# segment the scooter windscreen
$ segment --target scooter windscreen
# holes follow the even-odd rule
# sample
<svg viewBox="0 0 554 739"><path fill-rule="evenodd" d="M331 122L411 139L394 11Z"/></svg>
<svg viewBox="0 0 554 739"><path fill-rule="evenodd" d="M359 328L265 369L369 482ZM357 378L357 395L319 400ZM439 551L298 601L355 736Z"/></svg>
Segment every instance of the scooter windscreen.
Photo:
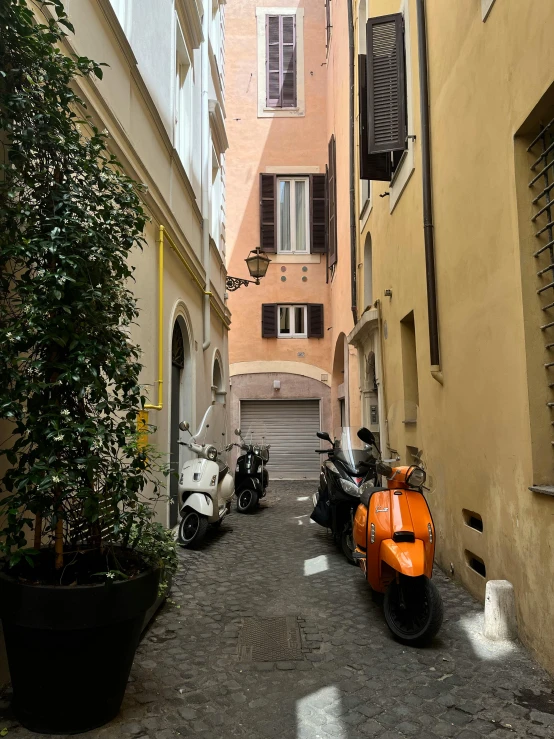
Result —
<svg viewBox="0 0 554 739"><path fill-rule="evenodd" d="M257 419L247 426L247 428L242 430L242 437L245 443L252 446L257 449L256 454L266 461L269 459L269 451L267 447L267 438L265 422L261 419Z"/></svg>
<svg viewBox="0 0 554 739"><path fill-rule="evenodd" d="M357 435L358 427L343 427L335 431L335 446L334 457L343 462L350 468L354 470L359 468L360 464L367 463L371 463L375 458L373 448L359 439Z"/></svg>
<svg viewBox="0 0 554 739"><path fill-rule="evenodd" d="M194 442L201 445L209 445L215 447L220 454L224 452L227 445L227 417L225 407L219 403L215 403L207 409L197 431L193 436Z"/></svg>

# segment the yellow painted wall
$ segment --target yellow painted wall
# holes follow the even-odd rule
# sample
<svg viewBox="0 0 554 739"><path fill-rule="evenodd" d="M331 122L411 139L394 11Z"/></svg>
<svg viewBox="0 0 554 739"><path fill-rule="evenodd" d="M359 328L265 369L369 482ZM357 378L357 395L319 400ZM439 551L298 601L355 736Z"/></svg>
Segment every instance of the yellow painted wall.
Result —
<svg viewBox="0 0 554 739"><path fill-rule="evenodd" d="M427 0L432 165L439 327L444 386L431 377L430 369L423 232L416 3L409 0L413 89L415 170L391 215L390 199L377 196L389 189L388 183L373 183L373 209L360 236L360 262L367 232L373 240L373 295L381 301L388 335L384 343L390 445L406 460L406 445L422 448L437 489L429 496L438 530L437 558L442 567L464 583L479 599L484 597L485 579L468 567L463 553L468 549L485 561L488 579L509 579L515 586L520 635L549 669L554 670L554 592L549 583L553 567L554 499L528 491L535 481L532 462L521 267L531 255L520 255L519 217L516 193L515 135L553 81L549 34L554 18L554 4L496 0L485 23L481 17L481 2ZM419 388L419 412L416 427L403 425L404 415L400 320L413 309L415 318ZM464 508L480 513L485 526L482 535L466 526L461 513ZM369 15L381 15L397 11L400 4L389 0L372 0ZM529 329L535 340L539 316ZM392 299L384 298L384 289L392 289Z"/></svg>

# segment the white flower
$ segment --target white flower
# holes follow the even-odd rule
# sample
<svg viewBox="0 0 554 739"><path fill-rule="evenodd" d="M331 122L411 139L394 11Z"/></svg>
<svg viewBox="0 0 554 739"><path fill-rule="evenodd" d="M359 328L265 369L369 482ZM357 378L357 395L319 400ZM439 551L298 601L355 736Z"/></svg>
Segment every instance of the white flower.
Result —
<svg viewBox="0 0 554 739"><path fill-rule="evenodd" d="M41 268L37 270L36 274L40 277L44 276L45 272L45 270Z"/></svg>
<svg viewBox="0 0 554 739"><path fill-rule="evenodd" d="M60 481L60 480L59 476L55 475L52 476L52 481L55 483L59 483Z"/></svg>
<svg viewBox="0 0 554 739"><path fill-rule="evenodd" d="M15 338L11 332L9 332L6 334L6 338L10 341L14 341L15 339Z"/></svg>
<svg viewBox="0 0 554 739"><path fill-rule="evenodd" d="M96 256L95 256L91 254L90 256L89 254L88 260L94 262L92 261L96 261Z"/></svg>
<svg viewBox="0 0 554 739"><path fill-rule="evenodd" d="M58 279L59 284L63 285L67 279L68 278L64 276L60 276L59 281Z"/></svg>
<svg viewBox="0 0 554 739"><path fill-rule="evenodd" d="M115 577L115 573L111 572L107 572L109 573L106 573L106 577L112 579L116 578Z"/></svg>
<svg viewBox="0 0 554 739"><path fill-rule="evenodd" d="M61 415L65 416L69 416L70 415L70 411L68 409L65 409L61 410Z"/></svg>
<svg viewBox="0 0 554 739"><path fill-rule="evenodd" d="M54 437L55 442L56 441L62 441L64 438L62 434L60 434Z"/></svg>

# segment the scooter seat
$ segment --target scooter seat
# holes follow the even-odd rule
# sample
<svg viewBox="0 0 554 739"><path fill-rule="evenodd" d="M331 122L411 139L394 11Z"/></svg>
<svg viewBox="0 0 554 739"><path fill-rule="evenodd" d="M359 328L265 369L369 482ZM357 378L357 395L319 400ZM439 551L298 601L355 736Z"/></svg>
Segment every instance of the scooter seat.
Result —
<svg viewBox="0 0 554 739"><path fill-rule="evenodd" d="M389 488L379 487L373 487L365 490L360 497L360 503L366 507L370 508L369 507L370 500L372 495L376 492L387 491Z"/></svg>

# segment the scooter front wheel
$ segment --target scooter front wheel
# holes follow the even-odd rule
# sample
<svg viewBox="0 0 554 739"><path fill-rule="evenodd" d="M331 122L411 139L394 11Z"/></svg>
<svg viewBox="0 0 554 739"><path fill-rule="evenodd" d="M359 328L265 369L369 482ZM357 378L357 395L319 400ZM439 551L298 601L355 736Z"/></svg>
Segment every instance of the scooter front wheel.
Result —
<svg viewBox="0 0 554 739"><path fill-rule="evenodd" d="M198 547L202 542L206 534L208 527L208 520L196 511L190 509L185 511L181 520L178 531L178 542L182 547L194 548Z"/></svg>
<svg viewBox="0 0 554 739"><path fill-rule="evenodd" d="M384 614L387 625L395 637L401 642L407 645L419 646L429 643L438 632L442 624L443 618L443 608L441 596L434 583L424 576L415 578L406 576L400 576L399 581L395 580L389 585L384 598Z"/></svg>
<svg viewBox="0 0 554 739"><path fill-rule="evenodd" d="M255 490L249 489L245 489L240 492L237 497L237 511L240 513L248 513L252 511L256 506L258 502L258 496Z"/></svg>

